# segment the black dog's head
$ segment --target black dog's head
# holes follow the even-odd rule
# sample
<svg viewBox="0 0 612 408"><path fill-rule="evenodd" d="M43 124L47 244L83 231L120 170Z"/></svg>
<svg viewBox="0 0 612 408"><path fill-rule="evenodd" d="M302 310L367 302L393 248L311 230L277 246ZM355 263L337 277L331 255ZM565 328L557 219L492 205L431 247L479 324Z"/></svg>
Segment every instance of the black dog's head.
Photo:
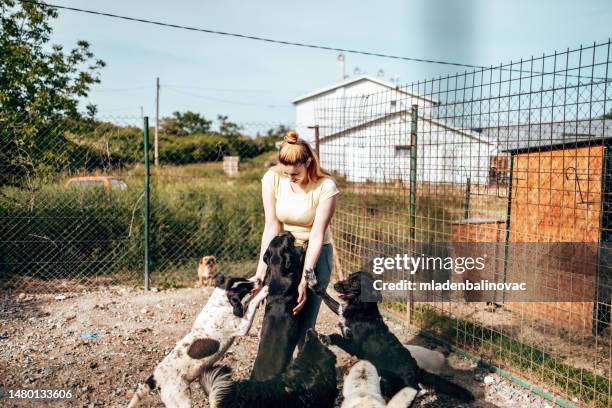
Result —
<svg viewBox="0 0 612 408"><path fill-rule="evenodd" d="M285 232L273 238L263 257L264 262L271 268L277 268L284 274L292 271L296 265L302 265L304 261L304 251L300 248L295 248L295 238L291 233Z"/></svg>
<svg viewBox="0 0 612 408"><path fill-rule="evenodd" d="M326 346L321 341L318 334L311 328L306 333L305 342L298 355L290 365L285 373L285 378L291 387L292 386L309 389L315 389L320 393L324 392L325 388L316 385L326 384L330 388L337 392L336 385L336 355Z"/></svg>
<svg viewBox="0 0 612 408"><path fill-rule="evenodd" d="M238 317L244 317L244 308L250 299L251 297L247 297L253 290L257 289L261 286L261 282L258 280L252 280L240 277L227 277L220 275L215 278L215 286L225 290L228 299L233 308L233 314ZM243 303L243 299L247 298L244 305Z"/></svg>
<svg viewBox="0 0 612 408"><path fill-rule="evenodd" d="M360 302L378 302L382 300L381 292L374 288L374 277L369 273L361 271L351 273L346 279L334 283L334 287L340 298L350 304Z"/></svg>
<svg viewBox="0 0 612 408"><path fill-rule="evenodd" d="M304 256L305 252L303 248L298 248L294 246L295 239L291 233L284 233L273 238L263 257L264 262L268 265L268 273L266 278L266 282L269 286L270 290L270 296L280 295L281 294L285 296L292 295L297 296L297 287L301 278L304 261Z"/></svg>
<svg viewBox="0 0 612 408"><path fill-rule="evenodd" d="M333 359L334 364L335 366L336 357L334 353L327 347L322 343L318 335L313 328L307 330L304 344L301 350L301 354L305 355L313 361L317 359L324 359L326 360Z"/></svg>

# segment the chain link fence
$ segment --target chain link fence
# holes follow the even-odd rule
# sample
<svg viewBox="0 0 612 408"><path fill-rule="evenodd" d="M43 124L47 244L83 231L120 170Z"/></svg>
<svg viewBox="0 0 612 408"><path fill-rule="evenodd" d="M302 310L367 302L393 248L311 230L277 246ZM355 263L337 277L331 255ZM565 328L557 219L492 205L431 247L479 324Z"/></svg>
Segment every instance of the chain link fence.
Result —
<svg viewBox="0 0 612 408"><path fill-rule="evenodd" d="M19 118L2 117L0 132L0 267L2 288L20 291L66 291L84 289L92 285L135 282L141 274L142 256L142 202L143 180L137 173L142 173L142 124L138 119L117 117L97 120L63 118L42 120L25 115Z"/></svg>
<svg viewBox="0 0 612 408"><path fill-rule="evenodd" d="M385 297L385 309L417 326L423 334L434 336L510 372L551 391L542 392L551 400L597 407L611 406L612 342L610 331L611 274L609 266L612 122L610 46L609 42L401 86L380 86L373 93L371 81L361 80L309 101L314 115L323 167L334 172L342 191L332 229L343 275L357 269L372 270L375 259L407 254L413 257L441 254L448 256L479 256L485 243L493 247L482 271L460 274L448 269L446 277L452 282L489 280L496 283L527 282L529 290L527 299L514 301L506 290L489 299L483 291L466 292L455 298L443 290L424 293L404 292L402 298ZM386 278L417 282L428 282L428 271L420 270L415 274L394 265Z"/></svg>
<svg viewBox="0 0 612 408"><path fill-rule="evenodd" d="M276 162L276 142L282 139L287 127L279 124L255 123L241 123L233 135L193 136L194 140L175 141L182 144L182 148L164 152L162 140L160 144L159 166L151 166L151 285L164 287L191 286L197 283L197 264L205 256L216 256L218 273L245 276L255 275L264 222L260 180L267 167Z"/></svg>
<svg viewBox="0 0 612 408"><path fill-rule="evenodd" d="M0 284L3 290L18 292L55 292L86 290L97 286L119 284L143 286L145 258L145 176L143 139L144 131L143 119L131 117L106 117L44 120L24 116L18 119L3 117L0 133ZM259 180L274 153L275 143L286 129L284 125L261 123L233 123L226 121L224 129L181 136L159 133L157 160L154 160L154 128L150 129L150 203L148 251L150 285L161 287L193 286L198 283L197 262L205 255L216 255L220 272L248 275L254 274L263 224Z"/></svg>

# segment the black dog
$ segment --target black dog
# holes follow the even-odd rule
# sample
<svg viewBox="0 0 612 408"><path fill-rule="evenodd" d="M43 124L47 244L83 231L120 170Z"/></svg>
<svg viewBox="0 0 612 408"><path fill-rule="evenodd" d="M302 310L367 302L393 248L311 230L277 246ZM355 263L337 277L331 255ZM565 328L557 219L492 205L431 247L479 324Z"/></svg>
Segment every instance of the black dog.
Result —
<svg viewBox="0 0 612 408"><path fill-rule="evenodd" d="M289 364L299 339L299 316L293 315L292 310L297 303L298 286L301 279L304 260L304 249L294 247L295 238L289 233L284 233L272 239L270 244L263 257L264 262L268 265L268 272L265 283L270 287L261 332L258 352L251 375L252 380L265 380L273 377L283 372Z"/></svg>
<svg viewBox="0 0 612 408"><path fill-rule="evenodd" d="M388 398L407 386L420 390L419 384L423 384L445 394L467 401L471 401L475 398L471 392L435 374L430 373L418 367L417 362L406 348L389 329L379 312L377 301L382 300L381 294L373 288L373 277L365 272L352 272L347 279L338 282L333 286L345 304L339 304L324 291L318 287L315 274L307 270L307 278L310 289L321 296L330 309L339 315L342 335L332 334L328 336L322 335L323 341L337 346L350 354L373 363L384 381L383 394Z"/></svg>
<svg viewBox="0 0 612 408"><path fill-rule="evenodd" d="M209 404L211 408L289 408L321 408L332 407L338 394L335 365L336 359L335 354L322 344L314 330L309 329L306 334L306 340L296 359L291 362L286 372L264 381L251 380L231 381L231 370L225 366L217 366L205 370L201 377L200 383L209 397Z"/></svg>

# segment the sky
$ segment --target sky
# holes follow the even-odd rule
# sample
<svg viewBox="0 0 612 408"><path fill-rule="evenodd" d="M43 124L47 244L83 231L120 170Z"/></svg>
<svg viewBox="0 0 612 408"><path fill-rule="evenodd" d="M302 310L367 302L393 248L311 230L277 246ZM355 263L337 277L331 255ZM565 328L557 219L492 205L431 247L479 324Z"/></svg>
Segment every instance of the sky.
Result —
<svg viewBox="0 0 612 408"><path fill-rule="evenodd" d="M608 40L612 33L612 0L458 0L298 1L178 0L173 2L157 0L49 0L49 3L214 30L306 43L411 57L487 66L578 47ZM89 41L96 57L108 63L101 73L101 81L82 102L97 104L100 118L120 117L128 121L140 119L141 111L153 118L155 114L155 80L160 77L160 117L169 116L172 112L191 110L213 120L220 113L247 128L267 128L279 123L292 124L296 118L291 99L336 83L336 52L289 46L156 26L61 10L58 18L52 21L53 33L52 42L63 45L68 49L81 39ZM361 73L375 74L382 68L386 79L399 78L400 83L405 84L466 70L461 68L351 54L346 54L346 72L351 75L357 67Z"/></svg>

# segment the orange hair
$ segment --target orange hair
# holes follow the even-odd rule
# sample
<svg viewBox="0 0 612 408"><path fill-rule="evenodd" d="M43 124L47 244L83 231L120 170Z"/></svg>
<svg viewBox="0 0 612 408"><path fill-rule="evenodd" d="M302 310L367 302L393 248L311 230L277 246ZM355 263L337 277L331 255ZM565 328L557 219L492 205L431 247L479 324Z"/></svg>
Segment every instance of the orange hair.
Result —
<svg viewBox="0 0 612 408"><path fill-rule="evenodd" d="M320 167L320 162L317 154L307 142L299 138L298 133L294 131L288 131L284 137L284 140L279 149L279 162L285 165L297 165L301 164L306 165L308 159L312 159L310 163L307 167L307 174L308 182L315 182L322 178L332 176Z"/></svg>

